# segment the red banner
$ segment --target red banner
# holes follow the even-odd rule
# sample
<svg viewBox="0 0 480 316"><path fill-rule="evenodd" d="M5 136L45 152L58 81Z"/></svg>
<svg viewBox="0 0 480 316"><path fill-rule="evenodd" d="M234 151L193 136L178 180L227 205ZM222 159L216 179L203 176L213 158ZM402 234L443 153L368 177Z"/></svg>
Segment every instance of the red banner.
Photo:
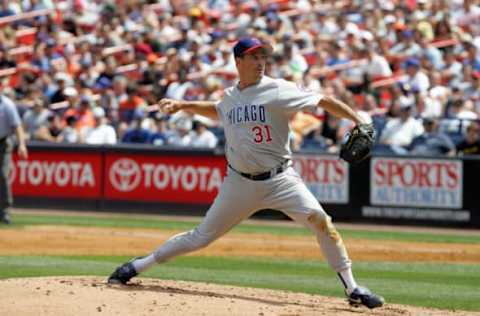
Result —
<svg viewBox="0 0 480 316"><path fill-rule="evenodd" d="M12 189L15 196L28 196L69 198L73 197L84 198L97 198L101 197L101 175L102 165L100 153L88 153L43 151L30 152L28 160L18 159L14 154L14 161L9 178L9 180L12 184Z"/></svg>
<svg viewBox="0 0 480 316"><path fill-rule="evenodd" d="M132 200L164 202L172 202L188 204L210 204L217 194L226 172L226 162L224 157L201 156L151 155L132 155L111 153L107 156L105 167L105 198L112 200Z"/></svg>

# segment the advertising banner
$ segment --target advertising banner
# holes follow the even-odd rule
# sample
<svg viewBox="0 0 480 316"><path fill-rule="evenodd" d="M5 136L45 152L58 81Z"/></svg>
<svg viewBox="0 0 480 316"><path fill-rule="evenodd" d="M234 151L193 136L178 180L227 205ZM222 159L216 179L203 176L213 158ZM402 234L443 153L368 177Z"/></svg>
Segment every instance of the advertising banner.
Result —
<svg viewBox="0 0 480 316"><path fill-rule="evenodd" d="M322 203L345 204L349 202L349 181L348 164L334 156L322 155L295 155L293 161L293 165L295 169L300 175L307 186L318 200Z"/></svg>
<svg viewBox="0 0 480 316"><path fill-rule="evenodd" d="M370 181L371 185L370 196L371 205L400 206L423 207L451 209L458 209L462 208L463 192L463 166L462 161L458 160L390 158L372 158L370 168Z"/></svg>
<svg viewBox="0 0 480 316"><path fill-rule="evenodd" d="M210 204L217 194L226 172L226 162L224 157L213 156L167 155L150 155L118 153L111 153L106 156L104 180L105 184L104 198L112 200L134 200L141 201L174 202L185 204Z"/></svg>
<svg viewBox="0 0 480 316"><path fill-rule="evenodd" d="M68 198L74 197L91 198L100 198L102 186L101 178L102 172L101 154L76 152L35 151L31 151L27 160L19 159L14 155L11 171L9 177L14 195L19 196L57 197Z"/></svg>

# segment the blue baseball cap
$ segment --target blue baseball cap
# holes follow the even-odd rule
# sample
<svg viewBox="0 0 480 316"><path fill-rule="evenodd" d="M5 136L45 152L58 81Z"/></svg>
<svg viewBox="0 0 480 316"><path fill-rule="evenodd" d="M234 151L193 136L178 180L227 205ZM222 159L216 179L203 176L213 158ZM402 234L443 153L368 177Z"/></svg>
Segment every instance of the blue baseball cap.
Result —
<svg viewBox="0 0 480 316"><path fill-rule="evenodd" d="M269 44L261 41L257 38L251 37L247 37L249 38L243 38L238 41L235 45L233 49L234 56L237 57L241 57L245 54L249 53L259 48L263 48L264 49L269 53L273 52L273 47Z"/></svg>
<svg viewBox="0 0 480 316"><path fill-rule="evenodd" d="M405 65L407 67L412 67L419 68L421 64L420 65L420 60L419 60L415 58L410 58L406 60Z"/></svg>

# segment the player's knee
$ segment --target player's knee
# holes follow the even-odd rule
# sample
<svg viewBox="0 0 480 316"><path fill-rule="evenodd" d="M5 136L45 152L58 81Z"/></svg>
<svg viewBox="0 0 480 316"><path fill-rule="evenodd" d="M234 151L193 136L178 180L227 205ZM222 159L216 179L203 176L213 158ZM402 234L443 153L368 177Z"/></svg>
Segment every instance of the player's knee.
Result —
<svg viewBox="0 0 480 316"><path fill-rule="evenodd" d="M309 215L308 220L314 228L322 233L327 234L329 237L337 242L341 242L341 237L332 222L331 217L324 212L314 211Z"/></svg>
<svg viewBox="0 0 480 316"><path fill-rule="evenodd" d="M200 249L208 246L215 238L212 234L205 233L201 233L196 229L192 231L191 232L191 242L192 246L196 249Z"/></svg>

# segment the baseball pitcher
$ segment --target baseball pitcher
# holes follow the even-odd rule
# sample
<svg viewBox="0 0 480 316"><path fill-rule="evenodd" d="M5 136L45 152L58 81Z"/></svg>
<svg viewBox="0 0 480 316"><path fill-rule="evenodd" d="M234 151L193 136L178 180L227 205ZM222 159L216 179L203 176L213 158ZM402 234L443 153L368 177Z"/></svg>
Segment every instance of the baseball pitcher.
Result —
<svg viewBox="0 0 480 316"><path fill-rule="evenodd" d="M167 99L162 99L159 104L162 110L167 113L174 113L181 110L221 120L225 130L228 171L218 194L203 220L195 229L173 236L152 253L144 257L136 258L118 267L108 279L109 284L126 284L130 279L154 265L176 257L205 247L260 209L277 209L308 228L316 235L319 244L329 264L337 273L350 303L364 305L371 309L384 305L384 299L362 286L358 286L352 274L351 263L341 237L333 225L330 218L293 168L291 162L292 154L290 149L289 120L294 113L300 111L313 111L318 105L337 117L350 119L363 128L369 130L371 129L350 107L334 98L303 90L293 83L280 79L274 79L264 75L266 60L273 49L270 45L255 38L243 38L237 42L233 49L239 80L236 85L225 90L223 99L218 103L206 101L182 101Z"/></svg>

